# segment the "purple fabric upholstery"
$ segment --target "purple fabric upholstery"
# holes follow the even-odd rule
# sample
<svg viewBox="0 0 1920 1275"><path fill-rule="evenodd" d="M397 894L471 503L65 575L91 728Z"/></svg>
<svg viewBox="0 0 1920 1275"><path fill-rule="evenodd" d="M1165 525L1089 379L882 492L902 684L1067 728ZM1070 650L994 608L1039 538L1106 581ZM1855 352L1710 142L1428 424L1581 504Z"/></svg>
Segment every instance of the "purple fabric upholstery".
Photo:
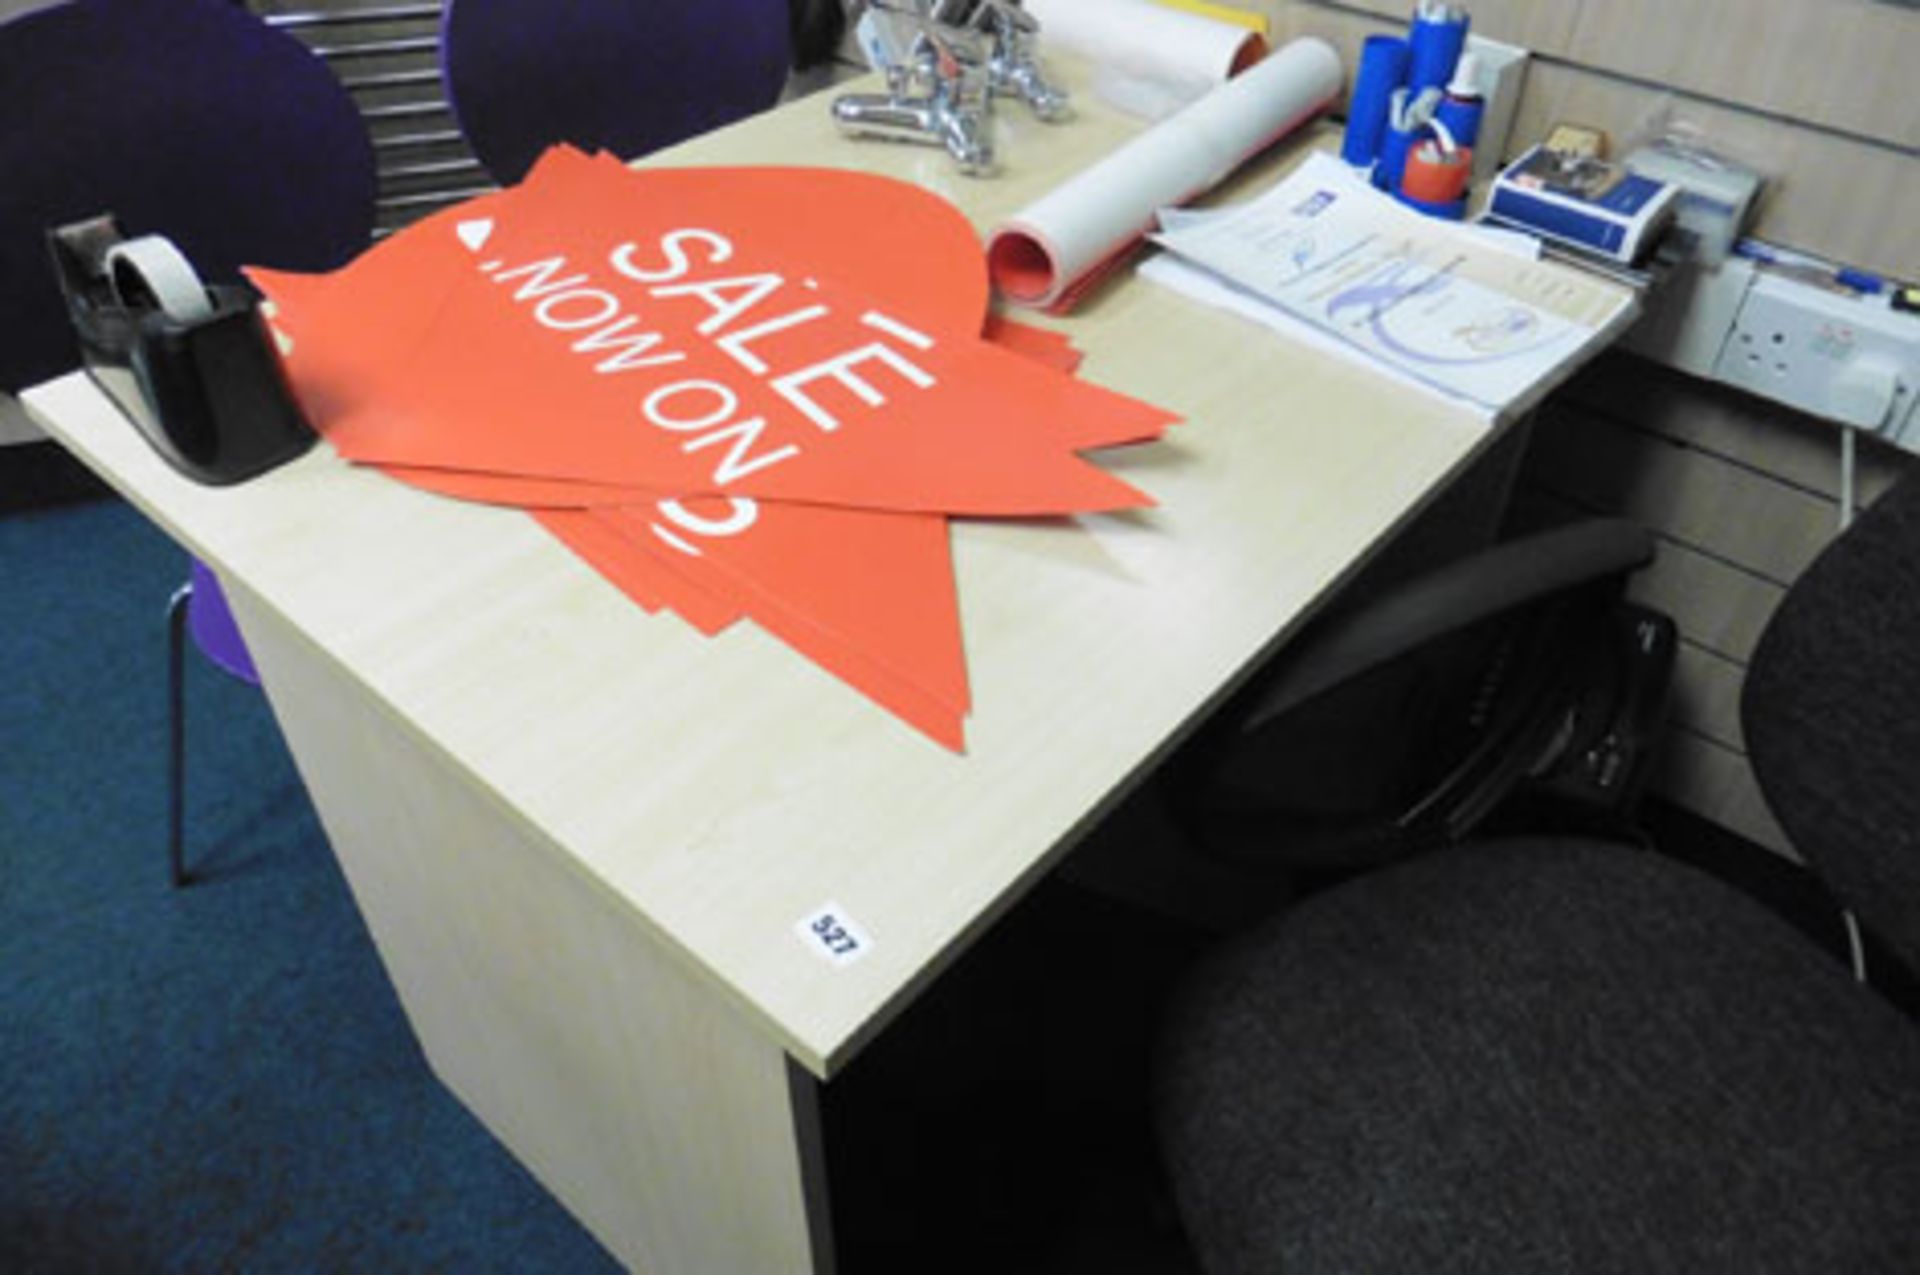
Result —
<svg viewBox="0 0 1920 1275"><path fill-rule="evenodd" d="M217 578L205 564L195 558L191 565L190 577L192 593L188 608L188 627L196 644L209 659L227 673L251 684L259 685L259 677Z"/></svg>
<svg viewBox="0 0 1920 1275"><path fill-rule="evenodd" d="M632 158L770 107L779 98L792 59L788 0L577 0L561 6L534 0L449 0L443 28L443 68L449 98L474 151L499 182L517 182L545 147L563 141Z"/></svg>
<svg viewBox="0 0 1920 1275"><path fill-rule="evenodd" d="M243 262L317 271L342 264L366 245L371 235L375 178L371 144L357 109L329 70L298 42L226 0L77 0L26 13L0 25L0 75L7 120L0 128L0 366L0 390L18 389L78 365L79 357L66 322L45 239L47 227L110 212L128 236L158 231L173 238L209 281L231 279Z"/></svg>

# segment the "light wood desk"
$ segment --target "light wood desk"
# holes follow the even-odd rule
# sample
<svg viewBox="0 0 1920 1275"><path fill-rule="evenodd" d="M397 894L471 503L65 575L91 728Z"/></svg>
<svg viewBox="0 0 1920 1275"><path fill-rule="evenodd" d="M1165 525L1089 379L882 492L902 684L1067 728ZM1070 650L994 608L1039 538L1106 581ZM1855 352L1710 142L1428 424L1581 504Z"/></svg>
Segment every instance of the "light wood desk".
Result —
<svg viewBox="0 0 1920 1275"><path fill-rule="evenodd" d="M1108 462L1161 501L1141 515L956 526L953 539L975 701L966 757L944 751L747 623L715 641L633 607L521 514L440 500L344 464L327 448L231 490L198 487L172 474L79 373L27 393L33 417L222 576L298 765L398 992L437 1073L622 1261L660 1275L830 1270L817 1089L982 933L1201 716L1488 441L1471 415L1135 281L1124 281L1064 325L1089 353L1083 374L1184 414L1167 439ZM900 175L944 193L984 227L1111 146L1134 127L1083 97L1079 122L1049 128L1006 108L1002 177L961 178L939 151L837 138L822 99L806 100L657 157L657 164L816 162ZM795 924L832 902L871 936L866 957L837 967L805 947Z"/></svg>

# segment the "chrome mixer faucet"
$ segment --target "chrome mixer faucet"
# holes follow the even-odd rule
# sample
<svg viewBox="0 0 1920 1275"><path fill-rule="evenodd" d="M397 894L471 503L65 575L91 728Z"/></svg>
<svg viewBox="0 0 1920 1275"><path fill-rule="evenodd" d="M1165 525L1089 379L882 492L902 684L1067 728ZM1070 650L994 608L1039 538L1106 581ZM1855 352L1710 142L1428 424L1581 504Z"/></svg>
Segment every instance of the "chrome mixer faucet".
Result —
<svg viewBox="0 0 1920 1275"><path fill-rule="evenodd" d="M1020 97L1042 120L1059 120L1071 113L1066 94L1049 83L1033 54L1033 38L1039 24L1008 0L872 0L860 24L861 41L871 61L886 74L887 92L842 94L833 101L832 113L843 132L944 146L964 171L977 176L992 172L996 166L991 126L993 96Z"/></svg>
<svg viewBox="0 0 1920 1275"><path fill-rule="evenodd" d="M1025 102L1038 118L1052 123L1071 117L1072 110L1068 92L1050 82L1036 57L1035 44L1040 28L1038 21L1010 0L980 0L971 17L971 26L986 33L991 41L988 65L991 89L995 94L1017 98Z"/></svg>
<svg viewBox="0 0 1920 1275"><path fill-rule="evenodd" d="M991 91L985 42L976 32L941 22L937 11L945 7L941 0L874 0L862 22L869 56L885 71L887 92L842 94L833 101L832 116L844 132L944 146L966 173L981 175L994 171L995 163L991 133Z"/></svg>

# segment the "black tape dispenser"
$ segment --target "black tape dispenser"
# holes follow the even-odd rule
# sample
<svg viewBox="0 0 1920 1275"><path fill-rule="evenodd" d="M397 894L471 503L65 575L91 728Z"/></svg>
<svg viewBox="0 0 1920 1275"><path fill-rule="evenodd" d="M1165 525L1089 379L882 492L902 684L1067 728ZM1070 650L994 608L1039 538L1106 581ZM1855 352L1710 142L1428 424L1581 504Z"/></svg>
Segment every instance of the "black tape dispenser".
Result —
<svg viewBox="0 0 1920 1275"><path fill-rule="evenodd" d="M166 461L189 478L211 485L228 485L255 476L305 452L317 437L294 401L255 295L242 285L204 284L186 257L170 241L156 234L125 240L110 215L58 227L49 234L54 262L87 370Z"/></svg>

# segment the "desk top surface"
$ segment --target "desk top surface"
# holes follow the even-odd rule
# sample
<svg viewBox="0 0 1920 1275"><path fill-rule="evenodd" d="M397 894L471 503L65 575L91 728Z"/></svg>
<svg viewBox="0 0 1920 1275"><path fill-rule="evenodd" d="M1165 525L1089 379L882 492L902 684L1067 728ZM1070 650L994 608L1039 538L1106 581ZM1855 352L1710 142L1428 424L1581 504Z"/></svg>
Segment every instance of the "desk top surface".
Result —
<svg viewBox="0 0 1920 1275"><path fill-rule="evenodd" d="M183 543L292 624L492 798L728 996L801 1063L823 1076L845 1059L1032 882L1269 649L1482 446L1489 430L1469 413L1133 279L1119 279L1059 326L1089 353L1081 374L1184 415L1164 441L1108 454L1103 463L1159 500L1151 511L1063 520L955 523L952 536L974 700L966 756L949 753L748 623L712 640L634 607L521 513L442 500L344 463L327 447L239 488L201 488L171 473L78 372L27 393L40 422ZM1002 176L966 179L937 150L837 137L823 97L808 98L652 158L660 165L814 162L910 179L952 200L984 231L1138 129L1082 93L1075 123L1043 126L1012 105L1000 113ZM795 924L831 903L871 940L866 956L840 966L806 950Z"/></svg>

